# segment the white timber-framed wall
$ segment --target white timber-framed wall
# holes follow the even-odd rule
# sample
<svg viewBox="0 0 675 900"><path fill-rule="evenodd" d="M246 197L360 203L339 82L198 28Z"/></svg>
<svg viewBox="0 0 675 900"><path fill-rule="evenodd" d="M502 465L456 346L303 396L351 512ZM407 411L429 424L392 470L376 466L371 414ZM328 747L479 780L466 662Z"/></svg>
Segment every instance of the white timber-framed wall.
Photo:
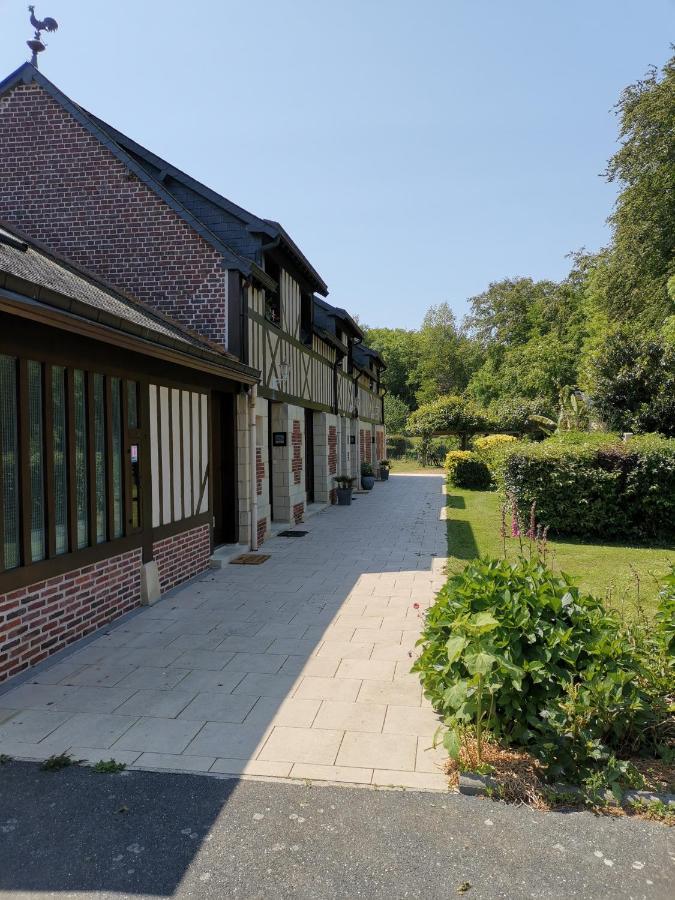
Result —
<svg viewBox="0 0 675 900"><path fill-rule="evenodd" d="M375 429L385 430L382 420L382 398L375 373L364 373L356 364L350 373L346 355L338 361L337 349L315 332L303 341L302 328L302 288L298 281L281 266L279 281L280 314L278 323L269 322L265 314L265 289L252 282L245 287L247 358L248 364L262 373L256 412L257 428L256 458L263 471L262 490L258 483L258 536L261 541L268 535L273 521L289 523L301 521L306 509L306 465L313 465L314 502L319 503L335 502L335 475L345 474L360 478L361 452L361 432L368 432L368 457L376 466L384 451L378 454L382 439L373 444ZM314 459L310 462L306 458L305 412L312 409ZM273 433L285 434L285 446L268 446Z"/></svg>

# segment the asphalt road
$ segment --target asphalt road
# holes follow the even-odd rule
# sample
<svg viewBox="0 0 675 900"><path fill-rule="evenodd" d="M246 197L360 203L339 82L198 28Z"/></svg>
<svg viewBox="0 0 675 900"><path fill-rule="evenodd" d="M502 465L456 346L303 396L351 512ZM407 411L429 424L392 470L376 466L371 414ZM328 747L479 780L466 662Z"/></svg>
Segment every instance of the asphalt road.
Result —
<svg viewBox="0 0 675 900"><path fill-rule="evenodd" d="M673 832L661 825L635 820L600 817L585 812L543 813L464 796L218 779L201 776L136 772L106 775L78 767L43 773L36 764L13 762L0 766L0 896L20 900L56 893L101 898L189 897L208 898L445 898L465 895L470 898L675 898L675 850Z"/></svg>

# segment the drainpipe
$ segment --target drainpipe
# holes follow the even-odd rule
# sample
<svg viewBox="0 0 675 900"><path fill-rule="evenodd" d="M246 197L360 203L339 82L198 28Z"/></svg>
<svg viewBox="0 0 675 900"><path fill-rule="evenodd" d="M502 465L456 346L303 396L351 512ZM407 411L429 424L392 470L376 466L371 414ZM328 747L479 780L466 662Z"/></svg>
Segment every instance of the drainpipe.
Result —
<svg viewBox="0 0 675 900"><path fill-rule="evenodd" d="M256 471L257 467L256 452L257 435L256 418L257 384L253 384L250 389L249 396L249 434L250 488L251 492L250 513L251 520L250 531L250 549L254 551L258 550L257 527L258 510L257 493L257 482Z"/></svg>

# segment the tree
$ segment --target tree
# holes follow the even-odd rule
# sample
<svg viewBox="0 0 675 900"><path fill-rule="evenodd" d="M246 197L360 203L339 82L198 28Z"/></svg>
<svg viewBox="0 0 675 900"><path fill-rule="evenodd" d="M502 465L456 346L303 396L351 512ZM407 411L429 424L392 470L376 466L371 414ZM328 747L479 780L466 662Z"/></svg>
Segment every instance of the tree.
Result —
<svg viewBox="0 0 675 900"><path fill-rule="evenodd" d="M467 446L469 438L474 434L489 430L485 413L470 400L457 395L447 395L419 407L408 419L407 430L409 434L426 438L436 435L460 435L462 448Z"/></svg>
<svg viewBox="0 0 675 900"><path fill-rule="evenodd" d="M667 278L675 273L675 138L675 57L671 57L660 73L652 67L645 78L625 89L615 109L620 120L620 148L609 161L606 177L622 186L613 213L609 219L613 232L613 242L593 277L589 293L593 306L613 323L632 321L639 328L658 329L672 310L667 291Z"/></svg>
<svg viewBox="0 0 675 900"><path fill-rule="evenodd" d="M464 391L473 373L481 363L480 349L457 324L455 315L446 302L429 308L424 318L418 339L419 355L418 369L420 386L415 397L420 404L428 403L441 395L460 393Z"/></svg>
<svg viewBox="0 0 675 900"><path fill-rule="evenodd" d="M415 394L419 387L418 363L419 359L418 344L419 332L403 329L377 328L363 327L365 344L381 353L386 362L387 367L382 374L382 383L389 393L399 398L409 409L416 406Z"/></svg>
<svg viewBox="0 0 675 900"><path fill-rule="evenodd" d="M410 411L409 407L397 396L393 394L386 394L384 398L384 419L387 429L390 434L400 434L404 432Z"/></svg>
<svg viewBox="0 0 675 900"><path fill-rule="evenodd" d="M649 432L658 431L669 437L675 437L675 347L650 336L636 336L631 328L614 332L606 341L603 354L596 357L593 367L594 385L591 397L594 409L612 430L622 431Z"/></svg>

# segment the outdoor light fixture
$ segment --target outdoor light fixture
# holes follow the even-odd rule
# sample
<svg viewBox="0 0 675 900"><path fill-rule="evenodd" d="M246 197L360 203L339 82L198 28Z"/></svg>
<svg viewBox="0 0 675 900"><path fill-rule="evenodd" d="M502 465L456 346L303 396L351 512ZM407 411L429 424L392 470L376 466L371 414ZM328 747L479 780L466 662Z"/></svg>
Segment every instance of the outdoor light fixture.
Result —
<svg viewBox="0 0 675 900"><path fill-rule="evenodd" d="M290 374L290 364L286 361L282 361L279 365L279 376L278 381L282 389L285 389L288 383L289 378Z"/></svg>

